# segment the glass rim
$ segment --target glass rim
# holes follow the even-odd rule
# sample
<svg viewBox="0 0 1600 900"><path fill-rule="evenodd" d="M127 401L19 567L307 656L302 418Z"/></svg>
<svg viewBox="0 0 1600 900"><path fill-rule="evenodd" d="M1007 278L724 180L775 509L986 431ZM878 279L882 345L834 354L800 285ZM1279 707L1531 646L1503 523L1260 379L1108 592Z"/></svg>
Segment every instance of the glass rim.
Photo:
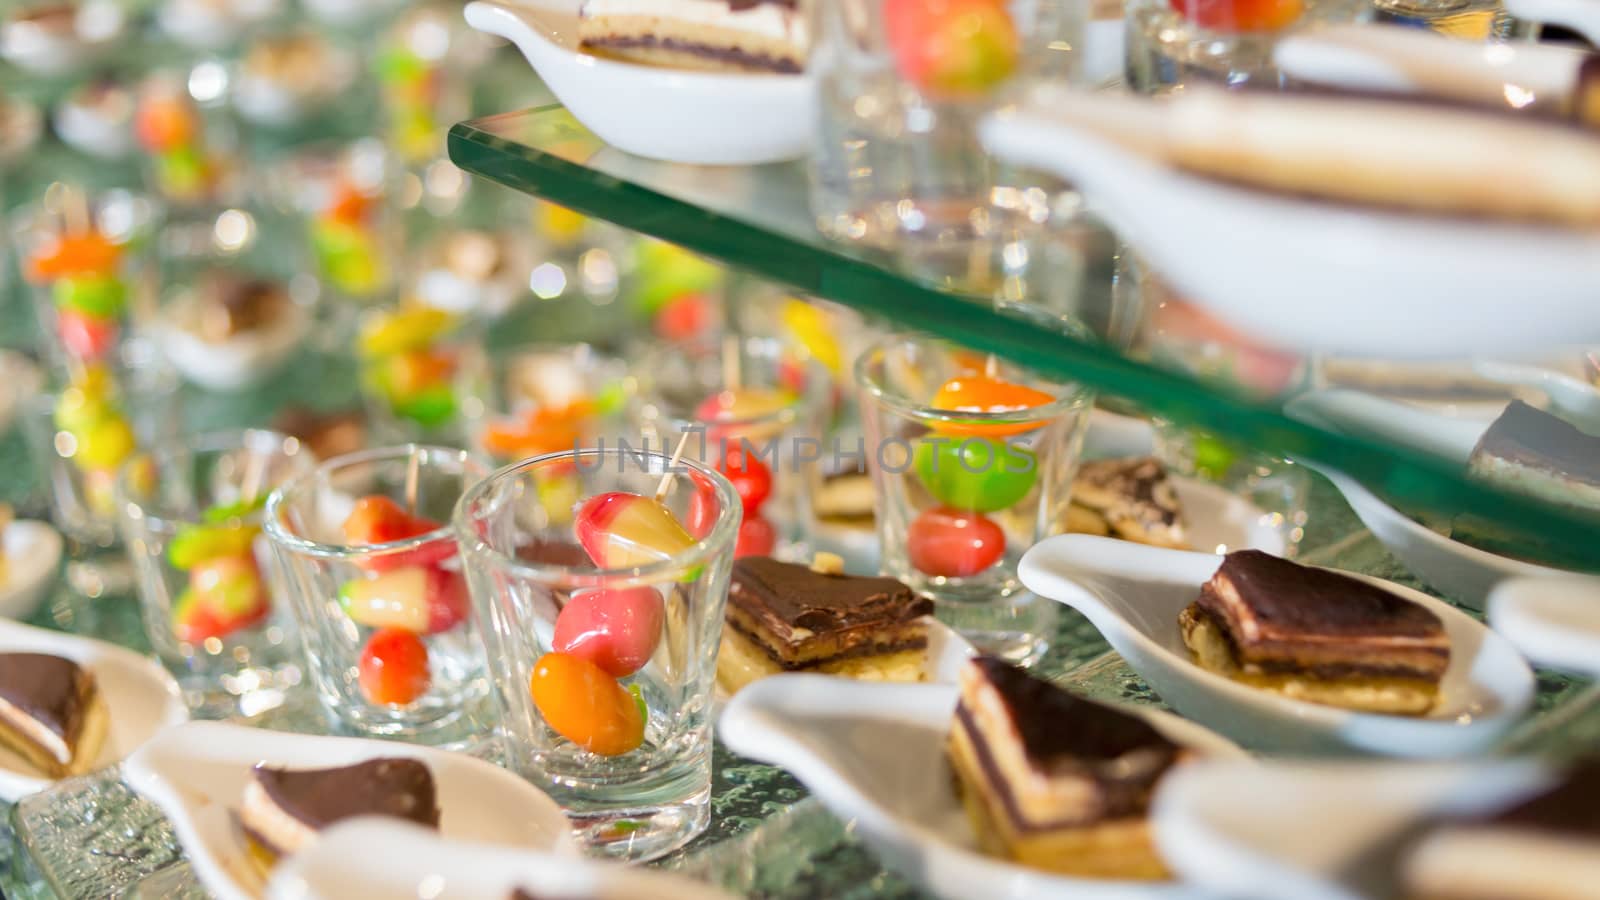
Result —
<svg viewBox="0 0 1600 900"><path fill-rule="evenodd" d="M151 505L133 498L126 486L133 467L147 461L159 470L164 462L173 462L183 451L220 453L232 449L247 449L252 440L277 441L279 451L290 445L295 450L281 454L286 458L307 460L313 471L317 465L316 457L300 438L271 429L261 428L239 428L210 431L183 437L181 445L169 444L139 455L119 467L115 479L116 496L119 509L125 512L129 506L138 506L141 520L154 525L175 525L196 524L201 520L171 515L164 509L153 509ZM265 517L265 505L253 515L244 517L240 520L250 524ZM270 500L270 490L264 500Z"/></svg>
<svg viewBox="0 0 1600 900"><path fill-rule="evenodd" d="M805 390L792 392L794 399L777 410L761 415L719 418L713 421L704 421L692 415L679 415L667 410L661 400L661 393L653 376L645 376L640 382L647 387L643 395L660 410L661 421L680 432L693 428L739 429L774 424L789 426L798 423L806 412L822 410L826 397L822 387L832 381L826 368L813 357L807 355L794 360L803 366L807 377ZM652 371L657 367L648 364L671 355L691 355L708 350L715 354L721 353L721 342L701 338L687 344L661 344L642 356L639 370ZM759 356L780 361L783 342L777 338L747 335L743 340L756 342L762 349L774 351Z"/></svg>
<svg viewBox="0 0 1600 900"><path fill-rule="evenodd" d="M578 582L577 586L601 583L654 584L662 575L690 568L702 562L724 544L731 544L737 532L740 517L722 516L707 535L676 555L644 566L625 568L599 568L579 571L570 566L537 562L520 558L491 545L469 528L469 509L485 498L491 487L505 478L518 477L537 467L561 461L574 461L585 457L616 458L624 452L618 448L583 448L540 455L498 469L463 493L457 502L450 521L462 553L484 560L495 568L546 583ZM711 467L692 459L681 457L674 463L708 479L715 489L721 509L742 508L736 489L726 477ZM674 462L671 455L652 450L636 451L629 449L628 456L642 455L648 460L661 462L664 475L666 466Z"/></svg>
<svg viewBox="0 0 1600 900"><path fill-rule="evenodd" d="M860 354L852 367L856 386L882 405L904 415L921 420L958 421L965 423L1007 425L1035 423L1065 415L1088 400L1093 392L1076 382L1060 382L1040 377L1040 382L1064 389L1063 393L1048 403L1022 409L1005 411L969 411L941 409L911 400L902 394L890 390L869 374L868 369L873 359L886 354L896 347L907 345L941 345L960 347L958 343L944 339L912 333L900 333L876 341Z"/></svg>
<svg viewBox="0 0 1600 900"><path fill-rule="evenodd" d="M378 461L397 457L405 459L418 452L429 455L438 454L459 460L465 469L473 467L484 473L478 481L487 480L490 469L473 451L439 445L411 443L364 449L334 457L274 489L267 499L262 518L263 530L275 544L303 555L326 559L349 559L355 557L392 555L447 539L454 540L450 521L421 535L377 544L334 544L318 541L290 532L282 522L283 507L291 492L313 482L325 473L347 466ZM463 495L471 488L463 487Z"/></svg>

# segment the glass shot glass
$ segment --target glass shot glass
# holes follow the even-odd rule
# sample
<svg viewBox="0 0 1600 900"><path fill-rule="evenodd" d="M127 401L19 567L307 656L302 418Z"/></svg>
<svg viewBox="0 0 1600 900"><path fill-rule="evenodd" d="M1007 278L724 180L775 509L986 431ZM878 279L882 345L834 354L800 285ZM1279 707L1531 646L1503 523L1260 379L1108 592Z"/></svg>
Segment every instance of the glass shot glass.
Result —
<svg viewBox="0 0 1600 900"><path fill-rule="evenodd" d="M604 354L589 344L531 343L493 354L474 354L462 372L462 417L468 445L482 456L502 465L552 453L592 446L602 439L619 437L634 381L624 360Z"/></svg>
<svg viewBox="0 0 1600 900"><path fill-rule="evenodd" d="M732 483L708 466L686 460L674 465L666 454L615 449L583 449L543 456L501 470L465 494L454 516L491 667L511 768L542 787L567 809L579 841L594 855L636 861L658 858L692 840L709 822L714 675L741 503ZM586 505L549 504L545 484L573 478ZM596 567L588 554L596 550L613 567ZM659 504L653 499L664 480L668 490ZM675 543L661 537L676 530Z"/></svg>
<svg viewBox="0 0 1600 900"><path fill-rule="evenodd" d="M1055 615L1051 604L1023 591L1015 570L1023 551L1053 532L1066 510L1092 400L1090 393L1076 384L1052 382L1027 370L929 339L896 335L876 345L858 360L856 368L868 462L874 481L882 570L934 599L938 617L960 631L982 651L1028 664L1044 651Z"/></svg>
<svg viewBox="0 0 1600 900"><path fill-rule="evenodd" d="M1279 38L1289 30L1321 24L1345 24L1370 20L1375 4L1354 0L1130 0L1126 5L1127 36L1126 79L1134 90L1146 93L1169 93L1196 83L1232 88L1242 86L1282 88L1286 79L1273 62L1273 50Z"/></svg>
<svg viewBox="0 0 1600 900"><path fill-rule="evenodd" d="M278 558L315 689L330 718L354 733L438 744L481 738L490 725L479 719L489 688L477 623L471 613L461 559L447 519L461 492L488 473L466 450L411 445L374 449L335 458L276 489L268 499L263 525Z"/></svg>
<svg viewBox="0 0 1600 900"><path fill-rule="evenodd" d="M735 549L735 556L775 556L796 561L810 561L816 522L811 500L821 487L821 463L831 450L824 442L825 422L832 415L831 382L821 364L793 352L780 339L730 336L720 340L661 346L641 358L637 371L641 397L636 404L638 429L660 449L669 452L688 436L683 455L711 466L735 482L743 502L744 515Z"/></svg>
<svg viewBox="0 0 1600 900"><path fill-rule="evenodd" d="M269 431L247 430L197 435L175 442L122 469L117 484L121 535L134 569L145 630L156 653L178 681L189 707L204 718L255 714L282 704L285 690L299 683L302 675L293 623L283 606L287 598L268 540L261 534L262 509L271 490L291 478L309 473L316 466L312 455L297 439Z"/></svg>

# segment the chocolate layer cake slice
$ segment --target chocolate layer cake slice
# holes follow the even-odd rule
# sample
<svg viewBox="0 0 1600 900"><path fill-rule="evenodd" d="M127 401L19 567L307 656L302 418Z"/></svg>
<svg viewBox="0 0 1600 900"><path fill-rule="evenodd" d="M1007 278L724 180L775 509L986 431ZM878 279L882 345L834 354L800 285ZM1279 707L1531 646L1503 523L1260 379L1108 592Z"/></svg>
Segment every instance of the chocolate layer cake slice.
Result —
<svg viewBox="0 0 1600 900"><path fill-rule="evenodd" d="M1228 554L1197 600L1179 615L1184 640L1200 666L1241 682L1303 701L1372 712L1419 715L1433 708L1450 656L1449 640L1438 617L1425 608L1358 579L1325 570L1302 566L1259 551L1247 550Z"/></svg>
<svg viewBox="0 0 1600 900"><path fill-rule="evenodd" d="M1186 753L1143 719L1076 696L996 658L977 658L965 665L948 750L969 819L984 850L1034 867L1085 877L1155 880L1167 873L1154 847L1147 822L1148 803L1158 780Z"/></svg>
<svg viewBox="0 0 1600 900"><path fill-rule="evenodd" d="M378 758L347 766L313 770L293 770L264 766L255 767L245 791L239 821L248 839L271 860L301 850L321 830L347 818L369 815L393 817L437 829L440 817L433 777L425 764L407 758Z"/></svg>
<svg viewBox="0 0 1600 900"><path fill-rule="evenodd" d="M1408 896L1424 900L1575 900L1600 897L1600 760L1591 759L1570 770L1558 784L1502 811L1477 820L1445 824L1424 835L1402 867Z"/></svg>
<svg viewBox="0 0 1600 900"><path fill-rule="evenodd" d="M1073 483L1068 529L1072 531L1113 536L1135 542L1177 549L1189 549L1177 494L1162 464L1153 457L1099 460L1083 463Z"/></svg>
<svg viewBox="0 0 1600 900"><path fill-rule="evenodd" d="M804 68L810 41L807 22L798 0L583 0L580 6L579 36L582 47L641 62L686 69L798 73Z"/></svg>
<svg viewBox="0 0 1600 900"><path fill-rule="evenodd" d="M788 671L809 671L875 680L918 681L925 677L928 635L926 617L933 612L933 603L894 578L853 576L791 564L765 557L748 557L735 560L718 665L718 683L731 694L757 678Z"/></svg>
<svg viewBox="0 0 1600 900"><path fill-rule="evenodd" d="M1600 438L1586 433L1561 419L1518 400L1513 400L1482 436L1470 456L1468 466L1471 475L1515 491L1561 505L1600 509Z"/></svg>
<svg viewBox="0 0 1600 900"><path fill-rule="evenodd" d="M0 653L0 743L22 756L30 765L55 778L87 772L97 760L108 729L109 717L92 672L70 660L51 655L31 653Z"/></svg>

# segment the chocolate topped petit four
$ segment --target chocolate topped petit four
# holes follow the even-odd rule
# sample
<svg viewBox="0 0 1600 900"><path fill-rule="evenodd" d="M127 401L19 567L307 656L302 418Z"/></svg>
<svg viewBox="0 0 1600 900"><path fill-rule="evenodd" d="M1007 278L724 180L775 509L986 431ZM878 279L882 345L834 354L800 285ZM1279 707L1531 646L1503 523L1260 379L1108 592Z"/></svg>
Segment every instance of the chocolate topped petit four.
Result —
<svg viewBox="0 0 1600 900"><path fill-rule="evenodd" d="M87 772L97 759L108 728L108 714L92 672L70 660L42 653L0 653L0 743L17 753L39 770L55 778Z"/></svg>
<svg viewBox="0 0 1600 900"><path fill-rule="evenodd" d="M274 858L299 851L316 836L317 832L345 819L368 815L394 817L436 829L441 821L432 774L424 763L406 758L378 758L347 766L314 770L293 770L264 766L256 766L245 790L240 817L241 827L254 844Z"/></svg>
<svg viewBox="0 0 1600 900"><path fill-rule="evenodd" d="M1552 503L1600 509L1600 437L1585 433L1562 419L1518 400L1513 400L1480 438L1469 459L1469 473L1475 477Z"/></svg>
<svg viewBox="0 0 1600 900"><path fill-rule="evenodd" d="M583 0L580 6L579 38L582 46L636 61L672 67L704 70L797 73L804 69L810 42L808 23L796 0Z"/></svg>
<svg viewBox="0 0 1600 900"><path fill-rule="evenodd" d="M1188 549L1180 502L1164 467L1153 457L1099 460L1082 463L1073 483L1071 506L1068 515L1068 530L1077 532L1114 536L1125 540L1177 549Z"/></svg>
<svg viewBox="0 0 1600 900"><path fill-rule="evenodd" d="M1361 580L1325 570L1301 566L1258 550L1231 552L1196 600L1179 616L1184 640L1201 666L1238 681L1304 701L1361 710L1415 715L1427 712L1437 700L1439 684L1450 661L1450 642L1438 617L1425 608Z"/></svg>
<svg viewBox="0 0 1600 900"><path fill-rule="evenodd" d="M933 603L893 578L844 575L837 570L838 558L819 553L822 571L765 557L747 557L735 560L718 665L718 682L731 693L758 678L785 671L811 671L877 680L922 680L928 639L926 616L932 613Z"/></svg>

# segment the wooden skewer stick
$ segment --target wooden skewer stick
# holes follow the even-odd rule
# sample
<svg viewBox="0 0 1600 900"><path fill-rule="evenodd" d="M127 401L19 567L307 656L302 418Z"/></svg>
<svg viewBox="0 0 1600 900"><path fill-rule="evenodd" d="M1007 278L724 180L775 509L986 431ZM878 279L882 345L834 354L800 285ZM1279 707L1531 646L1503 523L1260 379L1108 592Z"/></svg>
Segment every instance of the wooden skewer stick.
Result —
<svg viewBox="0 0 1600 900"><path fill-rule="evenodd" d="M999 376L999 362L997 356L991 352L986 358L984 369L984 376L992 380L998 380Z"/></svg>
<svg viewBox="0 0 1600 900"><path fill-rule="evenodd" d="M266 463L266 455L261 453L252 453L249 457L245 474L241 486L242 499L246 504L253 503L259 494L265 479Z"/></svg>
<svg viewBox="0 0 1600 900"><path fill-rule="evenodd" d="M735 333L724 336L722 343L722 358L723 392L728 393L737 391L741 388L742 380L739 337Z"/></svg>
<svg viewBox="0 0 1600 900"><path fill-rule="evenodd" d="M658 503L662 502L670 492L673 481L674 470L677 466L687 445L691 432L686 431L682 436L667 465L662 478L652 498Z"/></svg>
<svg viewBox="0 0 1600 900"><path fill-rule="evenodd" d="M404 496L406 508L409 514L415 515L417 510L418 496L418 485L420 474L420 455L417 447L413 445L409 451L404 489Z"/></svg>

